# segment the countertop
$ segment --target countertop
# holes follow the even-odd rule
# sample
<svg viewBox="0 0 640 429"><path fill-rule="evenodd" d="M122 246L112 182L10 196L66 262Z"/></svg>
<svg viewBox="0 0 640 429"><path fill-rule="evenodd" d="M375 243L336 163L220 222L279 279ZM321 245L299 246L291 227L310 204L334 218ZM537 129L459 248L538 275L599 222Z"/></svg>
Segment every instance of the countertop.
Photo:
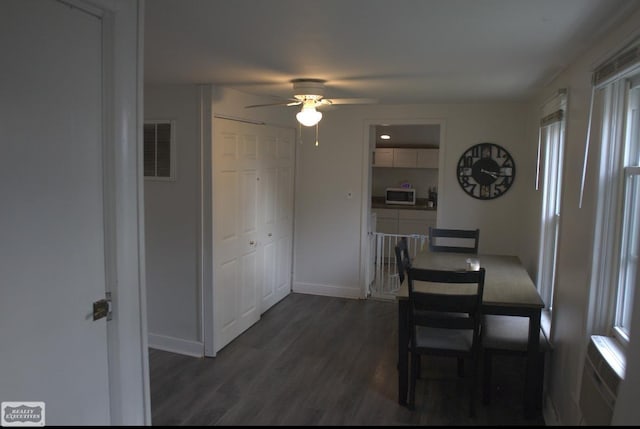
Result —
<svg viewBox="0 0 640 429"><path fill-rule="evenodd" d="M390 204L385 204L385 197L372 197L371 207L374 208L392 209L415 210L421 210L436 211L438 207L428 207L427 198L416 198L416 205Z"/></svg>

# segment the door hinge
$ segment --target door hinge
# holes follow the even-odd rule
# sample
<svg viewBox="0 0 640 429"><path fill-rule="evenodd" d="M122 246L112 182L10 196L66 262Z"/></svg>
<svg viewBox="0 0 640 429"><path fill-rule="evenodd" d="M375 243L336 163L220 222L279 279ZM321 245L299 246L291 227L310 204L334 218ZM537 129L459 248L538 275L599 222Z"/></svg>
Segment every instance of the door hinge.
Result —
<svg viewBox="0 0 640 429"><path fill-rule="evenodd" d="M112 319L112 309L111 292L105 292L105 299L102 299L93 303L93 320L95 321L106 317L108 321Z"/></svg>

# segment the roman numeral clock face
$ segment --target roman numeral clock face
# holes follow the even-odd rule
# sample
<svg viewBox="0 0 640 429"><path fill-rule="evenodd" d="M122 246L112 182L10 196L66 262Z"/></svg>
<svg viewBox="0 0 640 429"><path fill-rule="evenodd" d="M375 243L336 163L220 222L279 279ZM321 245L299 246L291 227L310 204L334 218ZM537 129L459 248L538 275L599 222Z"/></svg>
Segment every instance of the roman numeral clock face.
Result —
<svg viewBox="0 0 640 429"><path fill-rule="evenodd" d="M502 147L492 143L481 143L473 146L463 153L458 163L457 170L457 176L459 184L466 193L475 198L485 200L494 199L504 194L511 186L515 177L515 163L509 152Z"/></svg>

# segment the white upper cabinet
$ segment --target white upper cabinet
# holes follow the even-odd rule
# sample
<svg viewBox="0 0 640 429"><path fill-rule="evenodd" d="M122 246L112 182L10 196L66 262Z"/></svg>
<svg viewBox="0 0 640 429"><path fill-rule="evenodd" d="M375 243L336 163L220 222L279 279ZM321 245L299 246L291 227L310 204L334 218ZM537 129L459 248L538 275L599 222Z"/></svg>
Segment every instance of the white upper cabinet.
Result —
<svg viewBox="0 0 640 429"><path fill-rule="evenodd" d="M416 168L438 168L439 149L435 148L421 148L417 149L407 148L375 148L373 166L378 167Z"/></svg>
<svg viewBox="0 0 640 429"><path fill-rule="evenodd" d="M394 153L394 149L390 148L376 148L374 152L373 166L378 167L393 167Z"/></svg>
<svg viewBox="0 0 640 429"><path fill-rule="evenodd" d="M439 168L439 149L433 149L429 148L427 149L417 149L417 168Z"/></svg>
<svg viewBox="0 0 640 429"><path fill-rule="evenodd" d="M393 166L397 167L416 168L417 164L417 149L394 148L394 159Z"/></svg>

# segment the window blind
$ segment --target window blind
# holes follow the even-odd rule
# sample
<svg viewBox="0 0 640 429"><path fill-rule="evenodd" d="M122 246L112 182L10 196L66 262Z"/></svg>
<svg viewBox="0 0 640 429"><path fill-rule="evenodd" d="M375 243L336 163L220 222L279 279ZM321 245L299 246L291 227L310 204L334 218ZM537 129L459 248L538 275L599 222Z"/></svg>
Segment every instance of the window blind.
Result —
<svg viewBox="0 0 640 429"><path fill-rule="evenodd" d="M579 208L583 207L582 206L587 169L593 114L594 100L597 89L602 88L622 78L630 73L635 69L640 69L640 40L636 40L624 48L595 68L592 74L592 91L590 104L586 138L585 143L582 178L580 187Z"/></svg>
<svg viewBox="0 0 640 429"><path fill-rule="evenodd" d="M636 45L618 54L595 69L592 76L593 86L598 87L606 84L618 79L623 75L628 73L633 68L640 65L640 42L636 42Z"/></svg>
<svg viewBox="0 0 640 429"><path fill-rule="evenodd" d="M541 109L543 116L540 121L537 154L536 169L535 190L539 190L540 172L540 168L542 156L542 137L544 133L546 136L546 127L560 122L564 120L566 105L566 96L567 92L566 88L561 88L543 105Z"/></svg>
<svg viewBox="0 0 640 429"><path fill-rule="evenodd" d="M564 110L560 109L542 118L540 122L540 126L543 127L551 125L555 123L560 122L563 120L564 116Z"/></svg>

